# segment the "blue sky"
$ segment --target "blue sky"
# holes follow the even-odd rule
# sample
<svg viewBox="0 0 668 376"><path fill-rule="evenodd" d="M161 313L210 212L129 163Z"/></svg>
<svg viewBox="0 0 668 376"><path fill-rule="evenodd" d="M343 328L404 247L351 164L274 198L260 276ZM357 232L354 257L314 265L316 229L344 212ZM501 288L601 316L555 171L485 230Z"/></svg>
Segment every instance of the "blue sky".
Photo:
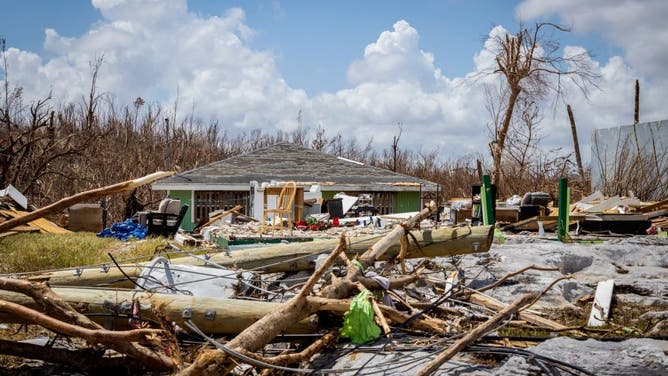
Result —
<svg viewBox="0 0 668 376"><path fill-rule="evenodd" d="M421 48L434 53L437 66L448 76L462 76L474 69L473 56L480 48L490 29L497 25L506 25L513 32L520 22L514 10L519 1L479 1L451 0L410 2L393 0L379 1L231 1L189 0L188 9L204 17L221 15L232 6L245 9L247 24L257 32L250 44L255 48L273 51L279 69L291 86L303 88L311 95L324 91L336 91L346 87L346 71L350 62L360 57L364 46L399 19L404 19L419 31ZM13 1L4 7L7 17L2 28L2 34L11 46L43 54L44 30L50 27L66 37L76 37L86 32L92 24L102 19L100 12L87 0L50 1L46 0ZM563 35L562 43L579 43L601 59L606 59L619 50L602 40L597 33Z"/></svg>
<svg viewBox="0 0 668 376"><path fill-rule="evenodd" d="M529 26L537 21L553 21L572 27L574 32L554 34L562 46L582 47L590 51L602 77L599 90L587 101L576 93L566 99L574 105L585 140L594 128L630 123L625 107L635 78L642 80L644 121L668 117L660 100L651 99L666 95L666 76L661 64L668 61L668 46L660 31L666 32L667 2L659 0L632 2L622 0L502 1L235 1L79 0L61 1L27 0L4 3L0 35L7 38L10 83L24 88L24 101L53 93L55 103L76 101L87 88L88 61L103 55L106 59L98 81L100 90L113 96L123 106L138 96L167 108L178 98L182 108L189 108L205 123L216 118L233 129L289 129L294 126L297 112L303 111L307 127L324 126L330 135L339 132L357 135L361 144L370 138L382 145L392 138L398 122L404 123L412 135L403 137L407 144L418 149L438 148L444 156L460 155L485 149L489 117L485 113L482 85L469 79L491 61L484 44L492 31L516 31L520 20ZM562 111L546 111L543 122L546 147L569 145Z"/></svg>

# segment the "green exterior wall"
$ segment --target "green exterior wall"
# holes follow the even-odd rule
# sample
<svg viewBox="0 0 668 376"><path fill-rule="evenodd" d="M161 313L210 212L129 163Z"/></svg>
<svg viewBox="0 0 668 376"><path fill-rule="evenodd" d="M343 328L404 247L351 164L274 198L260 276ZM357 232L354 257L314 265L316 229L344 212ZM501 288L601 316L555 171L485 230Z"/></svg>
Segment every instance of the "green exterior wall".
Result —
<svg viewBox="0 0 668 376"><path fill-rule="evenodd" d="M188 205L188 209L183 219L181 224L181 228L186 231L192 231L196 224L192 222L192 212L193 208L192 197L192 191L179 190L177 191L169 191L169 197L173 199L179 199L182 205Z"/></svg>
<svg viewBox="0 0 668 376"><path fill-rule="evenodd" d="M178 190L170 191L169 196L171 198L180 200L182 205L187 204L189 207L181 224L181 228L186 231L192 231L196 225L196 224L192 222L192 212L193 208L192 197L192 191ZM395 213L417 211L421 210L419 192L397 192ZM323 199L329 199L339 192L329 191L323 191L322 193Z"/></svg>
<svg viewBox="0 0 668 376"><path fill-rule="evenodd" d="M322 198L325 199L329 199L333 198L334 195L339 192L329 191L322 191Z"/></svg>
<svg viewBox="0 0 668 376"><path fill-rule="evenodd" d="M399 191L401 192L396 192L396 206L394 212L397 213L417 211L421 210L420 196L420 192L403 192ZM330 191L322 191L322 195L323 199L331 199L338 192Z"/></svg>
<svg viewBox="0 0 668 376"><path fill-rule="evenodd" d="M395 212L397 213L417 211L421 210L420 196L420 192L397 192L396 204L396 208Z"/></svg>

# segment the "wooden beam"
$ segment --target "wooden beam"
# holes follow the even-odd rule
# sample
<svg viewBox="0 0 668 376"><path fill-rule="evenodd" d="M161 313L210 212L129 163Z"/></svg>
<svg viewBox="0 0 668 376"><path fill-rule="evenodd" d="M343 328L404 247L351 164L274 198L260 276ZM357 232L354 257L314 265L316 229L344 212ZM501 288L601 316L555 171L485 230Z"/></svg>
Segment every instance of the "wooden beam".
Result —
<svg viewBox="0 0 668 376"><path fill-rule="evenodd" d="M535 216L513 223L509 224L501 228L502 231L508 231L518 229L530 224L540 221L544 222L546 226L551 223L556 223L558 220L558 216ZM583 220L588 216L580 214L570 214L569 218L571 222Z"/></svg>
<svg viewBox="0 0 668 376"><path fill-rule="evenodd" d="M653 211L658 210L664 207L668 207L668 199L666 199L640 208L641 213L648 213Z"/></svg>
<svg viewBox="0 0 668 376"><path fill-rule="evenodd" d="M230 214L235 213L243 207L244 206L238 205L237 205L231 209L222 212L212 217L206 222L200 225L199 225L193 229L193 232L197 233L202 228L208 226Z"/></svg>

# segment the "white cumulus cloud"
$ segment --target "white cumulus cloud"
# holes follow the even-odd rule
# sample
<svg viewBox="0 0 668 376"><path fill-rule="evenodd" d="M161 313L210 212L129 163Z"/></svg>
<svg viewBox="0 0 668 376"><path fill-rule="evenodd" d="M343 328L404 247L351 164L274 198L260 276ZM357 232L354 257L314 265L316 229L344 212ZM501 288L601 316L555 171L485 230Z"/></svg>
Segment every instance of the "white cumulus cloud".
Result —
<svg viewBox="0 0 668 376"><path fill-rule="evenodd" d="M411 81L418 81L425 85L431 85L442 76L440 71L434 67L434 57L431 53L423 51L419 48L419 36L417 30L404 20L400 20L393 25L393 31L383 31L377 41L366 46L363 59L353 62L348 69L348 79L353 85L368 82Z"/></svg>
<svg viewBox="0 0 668 376"><path fill-rule="evenodd" d="M10 48L7 52L10 82L23 87L26 100L45 97L50 91L57 102L80 101L90 88L90 63L103 56L104 61L97 82L98 90L114 96L118 105L131 105L137 96L171 110L178 91L179 107L184 114L192 108L197 118L218 120L226 127L276 129L293 129L300 109L303 124L312 128L322 124L330 137L339 132L363 145L373 137L376 148L388 147L398 131L397 123L403 124L402 146L429 151L436 147L444 157L476 152L487 154L489 116L485 108L485 86L497 87L499 78L488 74L495 66L492 38L503 35L515 27L497 26L492 28L487 39L472 59L476 69L460 77L445 77L439 69L436 55L421 48L419 30L404 20L398 20L386 30L379 30L377 39L360 46L360 58L350 63L347 73L349 86L341 90L308 97L305 91L288 85L278 70L272 52L251 48L254 30L248 26L242 8L232 8L219 15L205 17L189 11L185 1L92 0L104 17L82 35L67 39L51 28L45 31L45 49L50 53L48 59L31 52ZM572 86L565 101L573 104L583 149L587 148L592 129L630 123L632 116L632 90L635 78L640 78L642 90L641 120L655 120L668 117L661 102L668 94L661 75L648 61L661 57L668 48L658 51L632 46L621 35L616 40L625 51L624 56L613 56L607 61L591 61L601 75L600 90L594 90L588 101ZM558 104L553 114L548 102L543 123L544 146L571 148L570 130L563 102ZM594 7L587 4L572 22L576 28L587 20L596 21L595 31L611 25L627 25L614 17L622 3L611 0L597 3L599 14L609 15L597 21L585 14ZM545 14L566 12L574 1L540 2L527 0L517 10L525 17L538 17ZM656 26L654 39L658 47L667 27ZM580 46L567 46L563 52L569 54L583 52Z"/></svg>
<svg viewBox="0 0 668 376"><path fill-rule="evenodd" d="M529 19L552 15L558 15L566 26L572 26L574 32L583 33L592 32L598 32L605 38L624 50L624 56L640 73L653 75L657 74L665 76L665 67L668 63L668 27L666 23L668 16L668 1L662 0L643 0L639 1L619 0L595 0L591 1L571 0L550 1L534 0L526 0L517 7L516 12L521 19Z"/></svg>
<svg viewBox="0 0 668 376"><path fill-rule="evenodd" d="M131 104L135 97L141 97L150 102L158 102L170 108L175 99L178 88L180 108L193 108L196 114L207 120L211 118L221 120L223 124L241 127L284 128L295 125L294 119L299 109L307 104L308 98L303 90L290 88L277 71L273 56L267 52L254 50L247 45L254 32L246 25L244 10L232 7L223 14L204 18L188 12L185 1L92 0L93 5L99 9L105 19L94 24L89 31L75 38L65 38L52 29L45 30L45 49L53 56L47 61L28 51L8 50L9 77L12 82L23 87L27 101L42 97L51 92L58 102L79 101L90 88L91 64L100 58L104 59L96 82L99 92L111 94L120 105Z"/></svg>

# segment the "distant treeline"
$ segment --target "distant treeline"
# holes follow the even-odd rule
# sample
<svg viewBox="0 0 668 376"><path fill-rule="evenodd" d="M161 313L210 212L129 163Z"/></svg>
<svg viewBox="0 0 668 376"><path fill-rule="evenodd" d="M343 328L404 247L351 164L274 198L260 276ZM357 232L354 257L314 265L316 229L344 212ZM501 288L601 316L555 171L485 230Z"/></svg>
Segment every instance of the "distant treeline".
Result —
<svg viewBox="0 0 668 376"><path fill-rule="evenodd" d="M482 160L482 170L487 171L483 155L454 159L440 159L438 149L427 153L412 151L400 145L400 137L395 137L395 144L379 148L371 143L361 144L353 138L344 138L341 134L327 135L322 127L312 130L300 126L289 132L266 133L258 129L232 136L218 121L203 125L189 116L175 124L160 105L147 105L139 97L133 105L120 108L91 96L92 100L55 108L46 99L27 106L20 106L18 100L0 115L1 148L0 185L12 184L25 194L36 208L78 192L123 181L168 168L183 171L279 142L288 141L325 152L436 182L441 183L441 199L470 196L471 184L479 183L477 161ZM536 160L546 168L533 171L525 168L523 181L514 181L512 187L500 190L502 195L538 190L552 191L556 180L562 174L564 163L555 164L553 160ZM147 186L138 190L132 198L128 195L110 198L103 203L114 220L122 219L133 207L131 201L135 199L144 204L156 202L165 193L151 192Z"/></svg>

